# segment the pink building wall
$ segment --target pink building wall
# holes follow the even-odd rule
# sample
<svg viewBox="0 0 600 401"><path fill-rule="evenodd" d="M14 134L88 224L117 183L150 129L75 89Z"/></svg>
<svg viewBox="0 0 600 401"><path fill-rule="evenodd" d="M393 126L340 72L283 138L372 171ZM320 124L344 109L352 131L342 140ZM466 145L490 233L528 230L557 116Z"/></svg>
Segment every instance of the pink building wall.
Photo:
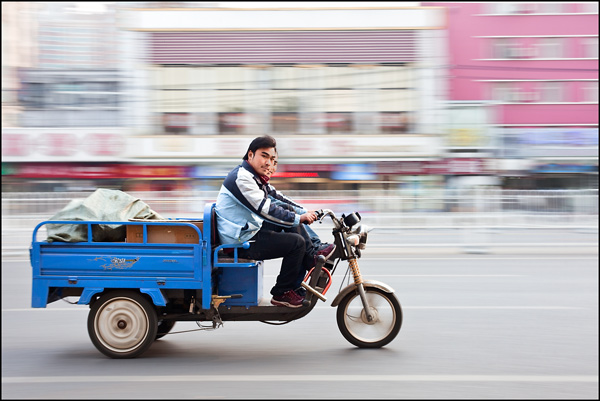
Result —
<svg viewBox="0 0 600 401"><path fill-rule="evenodd" d="M584 102L583 88L594 83L576 80L586 79L598 80L598 62L597 53L594 59L576 59L585 57L583 43L595 38L597 47L598 23L598 13L583 13L582 3L563 3L563 14L539 14L534 12L506 15L490 15L486 3L426 2L423 6L442 6L448 8L447 16L449 70L449 100L493 100L492 89L493 83L480 81L485 80L571 80L564 83L564 98L559 102L526 101L517 103L509 102L502 104L496 124L575 124L598 124L598 102ZM522 37L509 39L526 49L533 48L539 39L531 36L564 36L565 50L564 59L544 59L538 60L527 58L492 60L492 38L480 38L484 36ZM535 93L540 81L512 82L522 92ZM590 35L585 37L568 35Z"/></svg>

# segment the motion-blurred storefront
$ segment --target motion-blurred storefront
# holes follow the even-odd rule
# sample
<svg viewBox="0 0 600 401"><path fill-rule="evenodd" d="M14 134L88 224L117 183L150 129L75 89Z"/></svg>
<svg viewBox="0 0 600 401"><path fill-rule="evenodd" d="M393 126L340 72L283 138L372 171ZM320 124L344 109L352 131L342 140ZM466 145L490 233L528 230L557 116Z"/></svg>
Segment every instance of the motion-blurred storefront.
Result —
<svg viewBox="0 0 600 401"><path fill-rule="evenodd" d="M27 69L21 70L19 103L22 108L19 127L2 127L3 190L74 190L101 186L137 190L217 189L226 173L240 161L253 137L269 134L277 138L281 166L273 181L283 189L342 189L419 187L443 183L445 175L421 166L453 160L444 155L445 118L444 109L445 77L444 35L446 10L440 7L418 7L418 3L393 3L384 7L349 6L265 9L213 8L203 6L179 8L173 2L168 8L152 2L127 3L104 9L102 22L118 24L109 33L119 60L93 70L75 59L73 72L59 63L48 69ZM52 41L60 39L77 50L76 35L93 35L105 31L94 28L89 33L76 19L78 9L64 10L70 17L57 22L61 11L59 6L44 18L40 31L42 54L53 55Z"/></svg>
<svg viewBox="0 0 600 401"><path fill-rule="evenodd" d="M442 157L444 73L444 47L445 9L437 7L417 7L418 3L405 4L391 3L389 7L357 7L341 4L334 7L293 8L230 9L226 8L162 9L141 2L134 8L121 10L123 25L137 44L136 50L145 63L136 87L144 88L143 97L150 100L139 114L128 157L138 162L187 164L196 167L192 174L197 186L214 188L241 158L254 137L268 133L277 139L281 166L274 180L278 188L307 189L345 189L386 186L398 182L397 177L377 170L377 163L389 161L434 161Z"/></svg>
<svg viewBox="0 0 600 401"><path fill-rule="evenodd" d="M598 188L598 128L590 128L574 125L574 126L545 128L529 127L516 128L512 127L503 127L499 150L504 166L501 170L505 188L512 189L579 189Z"/></svg>

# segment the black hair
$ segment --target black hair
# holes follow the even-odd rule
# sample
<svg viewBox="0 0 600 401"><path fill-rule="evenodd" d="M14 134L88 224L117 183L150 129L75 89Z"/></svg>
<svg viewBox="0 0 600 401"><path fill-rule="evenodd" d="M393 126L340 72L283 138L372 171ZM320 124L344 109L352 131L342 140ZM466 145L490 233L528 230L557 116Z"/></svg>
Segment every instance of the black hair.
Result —
<svg viewBox="0 0 600 401"><path fill-rule="evenodd" d="M248 154L251 150L254 154L258 149L263 148L276 148L276 139L268 135L265 135L260 137L255 138L250 144L242 160L248 160Z"/></svg>

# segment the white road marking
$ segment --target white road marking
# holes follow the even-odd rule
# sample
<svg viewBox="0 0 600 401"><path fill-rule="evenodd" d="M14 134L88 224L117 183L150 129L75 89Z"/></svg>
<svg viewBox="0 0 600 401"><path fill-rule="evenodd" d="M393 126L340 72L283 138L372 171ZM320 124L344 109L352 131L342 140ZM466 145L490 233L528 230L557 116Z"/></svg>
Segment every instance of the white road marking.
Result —
<svg viewBox="0 0 600 401"><path fill-rule="evenodd" d="M455 257L450 256L446 257L401 257L403 256L395 257L365 257L365 261L381 260L386 261L409 260L446 260L444 261L453 260L487 260L485 261L494 260L537 260L535 261L549 260L598 260L598 256L582 257L567 257L569 256L561 257L483 257L479 256L467 257L463 257L459 256Z"/></svg>
<svg viewBox="0 0 600 401"><path fill-rule="evenodd" d="M407 257L399 255L398 257L378 257L374 254L369 255L365 254L363 258L365 261L374 260L394 261L395 260L535 260L539 261L544 260L597 260L600 255L590 256L579 256L557 255L554 257L546 257L542 256L536 257L509 257L477 256L468 257L462 256L454 256L450 254L446 257L430 257L426 256L420 257ZM19 263L30 263L29 259L7 259L2 262Z"/></svg>
<svg viewBox="0 0 600 401"><path fill-rule="evenodd" d="M424 275L399 274L393 275L395 274L376 274L374 275L369 275L372 277L430 277L434 278L441 277L524 277L527 275L501 275L503 274L493 275L494 274L484 275L480 274L478 275L474 274L468 275L470 274L450 274L440 275L430 274ZM264 275L264 278L272 278L277 277L277 275Z"/></svg>
<svg viewBox="0 0 600 401"><path fill-rule="evenodd" d="M598 383L598 376L590 375L239 375L184 375L170 376L166 375L156 376L74 376L70 375L65 377L53 376L2 377L2 384L78 383L139 382L239 382L271 382L275 380L279 382L283 381L298 382L313 382L317 381L324 382L405 382L581 382Z"/></svg>
<svg viewBox="0 0 600 401"><path fill-rule="evenodd" d="M576 310L587 309L582 307L558 306L492 306L447 306L443 305L423 306L407 306L403 305L402 310L411 309L446 309L467 310L471 309L476 310ZM89 312L89 307L83 307L68 308L22 308L2 309L2 312L25 312L48 311L82 311ZM326 308L331 308L330 304L329 305L316 306L317 309Z"/></svg>

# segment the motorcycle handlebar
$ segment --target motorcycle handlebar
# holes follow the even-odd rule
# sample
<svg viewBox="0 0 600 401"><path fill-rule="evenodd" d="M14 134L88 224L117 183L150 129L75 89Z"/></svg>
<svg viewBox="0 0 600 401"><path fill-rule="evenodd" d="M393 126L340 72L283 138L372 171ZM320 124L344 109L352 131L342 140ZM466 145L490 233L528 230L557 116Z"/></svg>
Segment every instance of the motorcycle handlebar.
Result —
<svg viewBox="0 0 600 401"><path fill-rule="evenodd" d="M322 221L325 216L329 215L333 218L335 218L335 215L333 211L329 209L318 209L320 210L316 210L315 212L317 216L317 220Z"/></svg>

